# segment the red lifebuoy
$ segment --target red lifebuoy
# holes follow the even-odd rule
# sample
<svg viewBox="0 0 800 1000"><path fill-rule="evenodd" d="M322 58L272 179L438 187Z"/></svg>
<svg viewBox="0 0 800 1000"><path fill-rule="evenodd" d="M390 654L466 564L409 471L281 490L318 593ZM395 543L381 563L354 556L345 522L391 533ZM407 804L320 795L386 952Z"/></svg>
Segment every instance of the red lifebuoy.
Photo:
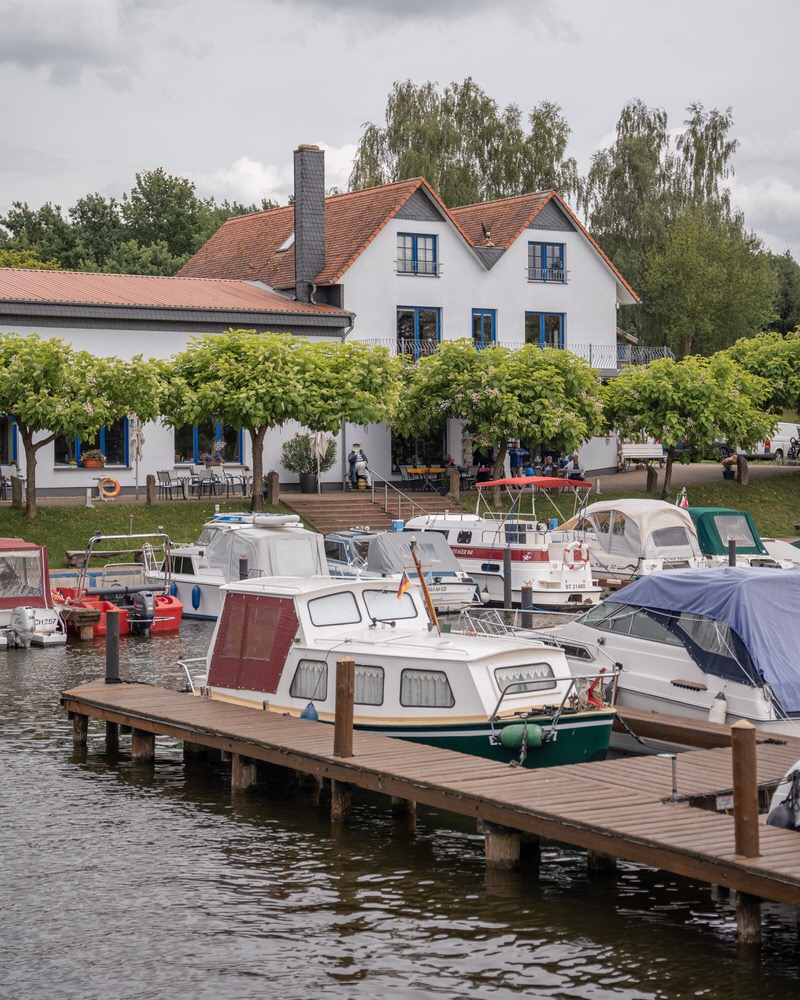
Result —
<svg viewBox="0 0 800 1000"><path fill-rule="evenodd" d="M101 496L105 499L111 499L116 497L120 492L120 483L113 478L108 477L100 480L98 486ZM110 490L106 490L106 484L112 484Z"/></svg>
<svg viewBox="0 0 800 1000"><path fill-rule="evenodd" d="M588 548L584 542L576 541L567 544L564 548L563 558L564 564L568 570L573 570L579 567L579 564L588 563L589 559L589 552Z"/></svg>

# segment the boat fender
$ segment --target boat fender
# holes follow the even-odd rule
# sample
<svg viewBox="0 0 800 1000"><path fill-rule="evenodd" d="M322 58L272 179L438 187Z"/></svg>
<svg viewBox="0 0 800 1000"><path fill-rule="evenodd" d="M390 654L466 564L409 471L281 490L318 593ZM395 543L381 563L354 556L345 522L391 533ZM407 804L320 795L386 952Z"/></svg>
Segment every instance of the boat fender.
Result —
<svg viewBox="0 0 800 1000"><path fill-rule="evenodd" d="M504 726L500 733L500 742L504 748L512 750L520 750L524 741L529 749L540 748L543 744L543 731L541 726L531 723L515 724Z"/></svg>
<svg viewBox="0 0 800 1000"><path fill-rule="evenodd" d="M201 590L199 585L195 584L192 589L191 594L191 601L193 609L196 611L198 610L201 602Z"/></svg>
<svg viewBox="0 0 800 1000"><path fill-rule="evenodd" d="M709 722L723 724L725 723L727 711L727 700L724 693L720 691L716 695L709 709L708 718Z"/></svg>
<svg viewBox="0 0 800 1000"><path fill-rule="evenodd" d="M312 702L309 702L300 714L300 718L312 721L318 721L319 717L316 708Z"/></svg>
<svg viewBox="0 0 800 1000"><path fill-rule="evenodd" d="M589 552L588 548L584 542L577 541L568 543L564 548L563 557L564 566L569 570L574 570L589 561Z"/></svg>
<svg viewBox="0 0 800 1000"><path fill-rule="evenodd" d="M172 581L170 585L170 596L177 597L178 591L177 585L175 581Z"/></svg>
<svg viewBox="0 0 800 1000"><path fill-rule="evenodd" d="M98 486L103 499L112 499L119 495L121 487L119 482L115 479L107 476L99 481Z"/></svg>

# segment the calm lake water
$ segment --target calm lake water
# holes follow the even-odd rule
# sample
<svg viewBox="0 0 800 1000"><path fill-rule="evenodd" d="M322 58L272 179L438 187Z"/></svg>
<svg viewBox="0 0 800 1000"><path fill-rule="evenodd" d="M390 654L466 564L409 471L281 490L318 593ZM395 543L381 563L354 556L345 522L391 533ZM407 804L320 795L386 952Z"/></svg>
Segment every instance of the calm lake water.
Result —
<svg viewBox="0 0 800 1000"><path fill-rule="evenodd" d="M0 998L147 1000L247 1000L251 998L500 998L523 996L556 1000L669 1000L680 998L783 1000L800 996L799 953L793 915L786 907L765 906L765 944L758 952L737 947L733 910L711 902L707 887L627 864L612 882L588 878L583 852L545 843L538 867L530 860L513 876L486 873L482 839L463 820L421 809L415 833L394 822L384 799L356 798L350 826L333 826L324 800L320 805L286 781L233 801L223 772L184 763L178 746L158 743L156 768L132 766L124 735L118 757L106 755L103 727L91 721L88 753L73 751L70 724L58 701L61 691L104 672L104 645L1 652L0 887ZM185 622L179 637L121 640L122 677L181 687L177 656L201 655L212 631L208 623Z"/></svg>

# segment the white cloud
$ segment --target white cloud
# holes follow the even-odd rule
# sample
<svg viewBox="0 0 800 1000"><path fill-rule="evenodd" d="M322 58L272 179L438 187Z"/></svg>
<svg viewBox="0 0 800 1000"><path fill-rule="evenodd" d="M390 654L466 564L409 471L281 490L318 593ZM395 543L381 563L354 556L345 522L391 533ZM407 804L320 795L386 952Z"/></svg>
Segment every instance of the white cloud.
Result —
<svg viewBox="0 0 800 1000"><path fill-rule="evenodd" d="M744 212L746 228L755 232L774 253L783 254L788 248L796 257L797 235L800 230L800 184L792 184L783 177L773 174L745 183L735 177L731 184L732 203Z"/></svg>

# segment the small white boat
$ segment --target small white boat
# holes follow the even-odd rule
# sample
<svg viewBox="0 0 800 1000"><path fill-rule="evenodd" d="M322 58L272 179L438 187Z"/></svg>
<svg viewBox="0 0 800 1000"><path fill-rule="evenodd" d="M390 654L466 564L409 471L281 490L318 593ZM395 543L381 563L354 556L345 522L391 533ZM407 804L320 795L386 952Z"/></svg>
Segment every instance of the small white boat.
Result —
<svg viewBox="0 0 800 1000"><path fill-rule="evenodd" d="M223 584L250 577L281 575L329 576L322 535L308 530L302 524L298 515L250 514L219 514L205 524L197 541L188 545L174 546L171 551L170 592L182 602L184 618L216 619L220 611L222 599L220 588Z"/></svg>
<svg viewBox="0 0 800 1000"><path fill-rule="evenodd" d="M0 649L39 646L65 645L67 637L64 623L53 601L46 548L17 538L2 538L0 542Z"/></svg>
<svg viewBox="0 0 800 1000"><path fill-rule="evenodd" d="M750 512L718 507L689 507L688 511L695 524L699 544L710 565L727 565L729 561L729 543L733 541L736 565L768 567L787 569L800 565L800 548L779 539L761 537Z"/></svg>
<svg viewBox="0 0 800 1000"><path fill-rule="evenodd" d="M411 518L405 525L405 532L436 532L443 534L462 568L476 583L482 596L493 602L505 602L505 560L510 563L512 603L522 604L524 587L529 588L533 606L555 610L577 610L600 601L604 590L592 580L588 549L579 537L566 544L554 546L550 523L537 517L535 509L535 492L550 490L570 490L579 503L577 487L589 489L590 485L546 477L529 476L478 483L481 491L478 512L474 514L429 514ZM511 511L500 515L490 510L483 499L483 491L493 487L505 488L513 497ZM531 500L531 514L522 513L517 509L523 498Z"/></svg>
<svg viewBox="0 0 800 1000"><path fill-rule="evenodd" d="M626 582L657 571L692 568L705 568L708 564L700 548L694 523L687 510L662 500L637 498L595 502L587 506L553 532L551 538L555 551L562 551L579 540L588 547L593 578L599 581Z"/></svg>
<svg viewBox="0 0 800 1000"><path fill-rule="evenodd" d="M766 734L800 736L800 673L798 657L800 646L800 569L782 571L753 567L725 567L702 570L681 570L647 575L611 595L600 605L572 621L541 632L559 643L576 673L616 664L620 667L615 703L633 708L731 724L744 719Z"/></svg>
<svg viewBox="0 0 800 1000"><path fill-rule="evenodd" d="M399 588L396 580L266 577L224 585L224 602L206 661L206 675L189 681L197 694L276 713L335 722L336 661L344 656L355 661L354 728L531 767L601 759L606 755L615 711L593 695L593 677L577 678L571 674L563 652L555 646L441 631L427 614L423 592L405 579Z"/></svg>
<svg viewBox="0 0 800 1000"><path fill-rule="evenodd" d="M436 611L444 613L457 611L479 599L475 581L461 568L445 539L436 532L422 532L418 535L400 531L373 532L364 530L352 529L326 535L324 541L328 565L331 575L349 578L364 576L383 577L406 574L416 583L419 577L412 551L413 545L424 576L427 588Z"/></svg>

